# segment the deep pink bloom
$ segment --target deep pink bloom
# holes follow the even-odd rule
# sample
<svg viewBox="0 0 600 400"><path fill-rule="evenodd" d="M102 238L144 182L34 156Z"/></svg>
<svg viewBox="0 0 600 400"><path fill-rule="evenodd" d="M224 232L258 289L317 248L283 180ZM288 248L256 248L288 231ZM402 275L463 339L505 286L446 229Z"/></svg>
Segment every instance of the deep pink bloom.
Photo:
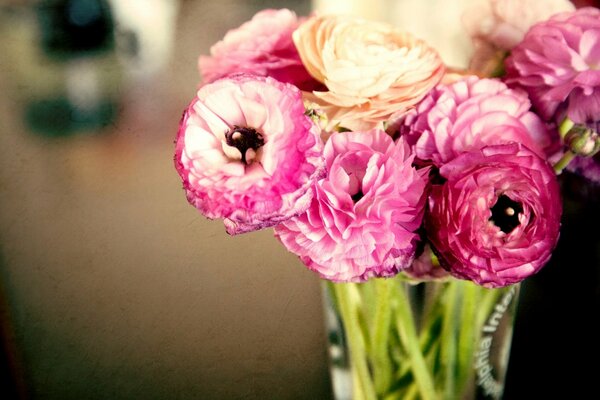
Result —
<svg viewBox="0 0 600 400"><path fill-rule="evenodd" d="M320 131L305 114L301 93L297 88L268 77L238 75L203 86L184 114L180 125L176 143L175 164L184 184L188 201L209 218L223 218L228 233L235 234L254 230L273 225L305 211L312 198L311 186L323 172L322 145L319 136Z"/></svg>
<svg viewBox="0 0 600 400"><path fill-rule="evenodd" d="M293 84L304 90L312 90L322 86L312 78L303 65L292 39L292 33L299 26L300 22L295 13L287 9L276 10L268 9L259 12L249 21L237 28L229 31L222 40L213 45L210 50L211 56L200 56L198 65L205 84L226 76L237 73L249 73L262 76L270 76L280 81Z"/></svg>
<svg viewBox="0 0 600 400"><path fill-rule="evenodd" d="M447 85L440 85L429 93L414 112L409 114L398 124L400 132L415 149L418 159L431 161L438 167L452 160L464 152L481 148L485 146L513 142L521 143L544 156L544 149L552 146L553 140L545 124L533 113L529 111L531 105L525 92L511 89L498 79L481 79L471 76Z"/></svg>
<svg viewBox="0 0 600 400"><path fill-rule="evenodd" d="M440 173L446 179L445 183L433 186L429 202L429 212L426 218L426 232L432 246L439 258L441 265L457 278L466 279L487 287L498 287L516 283L537 272L550 258L558 239L562 209L559 188L554 171L548 163L520 144L512 143L504 145L489 146L479 150L463 154L441 168Z"/></svg>
<svg viewBox="0 0 600 400"><path fill-rule="evenodd" d="M510 57L506 60L507 82L512 85L518 85L528 91L534 105L543 118L553 121L557 112L561 112L565 109L570 118L579 124L600 121L600 9L589 7L574 11L558 14L546 21L536 24L529 30L520 44L513 49Z"/></svg>
<svg viewBox="0 0 600 400"><path fill-rule="evenodd" d="M413 156L402 138L396 144L383 130L374 130L365 132L334 133L325 146L324 152L328 176L318 181L314 188L315 195L309 208L306 212L275 227L275 234L288 250L298 255L308 268L317 272L324 278L339 282L357 282L366 280L371 277L388 277L409 266L414 256L419 235L414 232L420 227L425 205L426 170L418 171L412 167Z"/></svg>

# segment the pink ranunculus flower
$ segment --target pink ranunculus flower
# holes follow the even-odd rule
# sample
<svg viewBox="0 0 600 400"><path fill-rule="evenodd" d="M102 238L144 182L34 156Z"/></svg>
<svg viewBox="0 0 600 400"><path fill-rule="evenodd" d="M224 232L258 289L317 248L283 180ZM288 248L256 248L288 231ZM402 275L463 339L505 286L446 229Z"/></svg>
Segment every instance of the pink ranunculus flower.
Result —
<svg viewBox="0 0 600 400"><path fill-rule="evenodd" d="M536 24L529 30L520 44L515 47L505 63L507 72L507 82L512 85L517 85L528 91L534 106L543 118L550 120L565 112L574 122L583 124L600 121L600 9L588 7L571 12L560 13L543 22Z"/></svg>
<svg viewBox="0 0 600 400"><path fill-rule="evenodd" d="M442 184L433 186L429 201L429 209L425 225L428 238L442 265L455 277L470 280L485 287L500 287L516 283L537 272L550 258L558 239L562 209L559 188L554 171L548 163L521 144L512 143L487 147L463 154L440 168L440 175L447 180Z"/></svg>
<svg viewBox="0 0 600 400"><path fill-rule="evenodd" d="M566 11L571 11L575 9L572 3L567 0L486 0L477 3L466 11L463 17L464 26L471 37L474 45L474 52L470 64L471 69L482 72L487 75L495 70L502 62L506 53L518 44L531 26L538 22L543 21L555 14Z"/></svg>
<svg viewBox="0 0 600 400"><path fill-rule="evenodd" d="M409 266L414 256L419 236L416 231L420 227L424 211L428 169L418 171L412 166L413 156L402 138L396 144L382 129L363 132L334 133L326 144L324 153L327 170L327 176L317 182L314 188L315 195L309 208L305 213L290 219L275 227L276 235L289 251L298 255L308 268L319 273L322 277L337 282L360 282L372 277L390 277Z"/></svg>
<svg viewBox="0 0 600 400"><path fill-rule="evenodd" d="M394 124L410 145L414 146L416 155L420 160L429 161L439 167L449 162L464 152L481 148L488 145L516 142L521 143L534 150L542 156L545 149L554 148L559 140L558 135L554 138L540 118L529 110L531 105L525 92L511 89L497 79L481 79L471 76L448 85L440 85L430 92L417 108L399 122Z"/></svg>
<svg viewBox="0 0 600 400"><path fill-rule="evenodd" d="M209 83L221 78L237 73L248 73L263 76L270 76L283 82L294 84L302 90L311 90L320 86L308 73L302 63L292 39L292 33L299 26L300 22L295 13L287 9L276 10L268 9L259 12L249 21L237 28L229 31L222 40L213 45L210 50L211 56L200 56L198 64L204 83Z"/></svg>
<svg viewBox="0 0 600 400"><path fill-rule="evenodd" d="M435 50L422 41L387 24L369 21L347 16L313 16L301 25L293 34L294 41L304 64L312 76L325 85L327 90L318 90L306 94L306 98L320 105L327 114L331 131L335 127L342 127L351 130L366 130L383 127L383 123L395 112L405 111L417 104L440 80L445 72L441 58Z"/></svg>
<svg viewBox="0 0 600 400"><path fill-rule="evenodd" d="M271 226L305 211L310 204L313 192L310 188L324 171L321 142L319 136L320 131L305 114L301 93L297 88L268 77L238 75L218 80L202 87L183 115L176 141L175 166L183 181L188 201L209 219L223 218L228 233L237 234Z"/></svg>

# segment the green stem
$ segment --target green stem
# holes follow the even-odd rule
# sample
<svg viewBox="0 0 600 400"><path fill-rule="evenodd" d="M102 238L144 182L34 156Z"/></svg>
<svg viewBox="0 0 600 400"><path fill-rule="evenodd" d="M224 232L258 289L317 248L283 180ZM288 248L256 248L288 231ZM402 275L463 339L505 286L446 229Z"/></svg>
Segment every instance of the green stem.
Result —
<svg viewBox="0 0 600 400"><path fill-rule="evenodd" d="M472 367L473 363L476 339L477 332L481 329L476 323L476 314L477 312L480 288L470 283L465 282L463 285L464 289L463 296L463 304L461 312L461 324L458 345L458 376L457 380L459 393L462 391L473 369Z"/></svg>
<svg viewBox="0 0 600 400"><path fill-rule="evenodd" d="M476 326L481 329L490 315L497 302L502 294L501 290L490 289L486 289L483 294L483 298L479 301L477 314L476 315Z"/></svg>
<svg viewBox="0 0 600 400"><path fill-rule="evenodd" d="M576 154L575 154L569 150L566 150L564 154L559 161L557 161L553 168L556 174L559 175L576 156Z"/></svg>
<svg viewBox="0 0 600 400"><path fill-rule="evenodd" d="M460 293L459 292L459 286L463 282L453 282L448 285L446 292L446 303L445 301L446 309L444 313L441 337L441 358L444 380L444 399L452 399L456 398L455 377L456 371L457 349L457 328L456 314L458 306Z"/></svg>
<svg viewBox="0 0 600 400"><path fill-rule="evenodd" d="M397 316L396 320L397 328L407 352L410 358L413 372L423 400L435 400L437 399L432 378L429 372L419 344L419 340L416 330L409 301L404 290L401 287L397 292L395 305L397 309Z"/></svg>
<svg viewBox="0 0 600 400"><path fill-rule="evenodd" d="M553 167L556 174L559 175L566 167L577 155L570 150L567 150L561 158ZM576 125L570 118L566 117L559 125L558 130L560 136L563 143L567 133Z"/></svg>
<svg viewBox="0 0 600 400"><path fill-rule="evenodd" d="M567 133L572 129L575 124L570 118L566 117L560 124L558 129L561 139L564 139Z"/></svg>
<svg viewBox="0 0 600 400"><path fill-rule="evenodd" d="M386 399L397 399L404 400L408 392L416 388L418 394L418 388L415 383L415 380L413 376L412 367L409 360L402 364L402 371L395 378L394 384L391 388L391 392L386 397ZM435 342L428 353L425 356L425 360L428 366L429 365L432 371L435 367L436 358L439 352L440 342Z"/></svg>
<svg viewBox="0 0 600 400"><path fill-rule="evenodd" d="M371 337L371 346L373 358L373 363L375 386L377 394L381 397L388 390L391 382L392 374L392 366L388 350L390 334L391 316L390 292L393 285L398 283L391 279L377 279L375 282L378 307L375 312L373 333Z"/></svg>
<svg viewBox="0 0 600 400"><path fill-rule="evenodd" d="M365 342L361 329L358 316L358 307L352 303L351 292L352 284L333 284L347 335L350 353L350 357L353 369L353 373L356 377L355 381L360 386L361 398L367 400L374 400L377 398L371 377L369 372L366 355Z"/></svg>

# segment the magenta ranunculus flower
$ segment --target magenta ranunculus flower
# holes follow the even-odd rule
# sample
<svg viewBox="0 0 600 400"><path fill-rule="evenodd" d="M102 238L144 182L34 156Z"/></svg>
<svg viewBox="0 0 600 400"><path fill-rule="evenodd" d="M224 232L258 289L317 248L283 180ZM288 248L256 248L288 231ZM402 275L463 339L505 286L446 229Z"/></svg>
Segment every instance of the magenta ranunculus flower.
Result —
<svg viewBox="0 0 600 400"><path fill-rule="evenodd" d="M222 40L213 45L210 50L211 56L200 56L198 64L204 82L209 83L226 76L237 73L249 73L262 76L270 76L283 82L294 84L302 90L311 90L322 87L307 71L302 62L292 39L292 33L299 26L300 22L295 13L287 9L276 10L268 9L259 12L249 21L237 28L229 31Z"/></svg>
<svg viewBox="0 0 600 400"><path fill-rule="evenodd" d="M305 211L309 205L313 194L310 188L324 171L319 128L306 116L300 91L292 85L279 82L273 78L244 75L238 75L203 86L184 114L179 129L176 143L175 166L183 181L188 201L209 218L223 218L228 233L237 234L271 226Z"/></svg>
<svg viewBox="0 0 600 400"><path fill-rule="evenodd" d="M541 155L559 141L558 135L553 140L550 132L538 116L529 111L531 105L525 92L511 89L498 79L481 79L471 76L447 85L440 85L428 94L415 111L409 114L399 123L393 124L415 149L416 155L419 159L432 162L438 167L452 160L464 152L481 148L485 146L513 142L521 143L534 150Z"/></svg>
<svg viewBox="0 0 600 400"><path fill-rule="evenodd" d="M550 258L558 239L562 209L559 187L552 166L521 144L512 143L503 145L489 146L482 149L463 154L440 168L440 174L447 180L442 184L433 186L425 225L428 238L442 265L455 277L470 280L485 287L500 287L516 283L537 272Z"/></svg>
<svg viewBox="0 0 600 400"><path fill-rule="evenodd" d="M528 91L534 105L544 119L553 120L558 112L566 112L573 121L583 124L600 120L600 9L588 7L571 12L560 13L543 22L536 24L529 30L520 44L513 49L510 57L506 61L507 83L521 86Z"/></svg>
<svg viewBox="0 0 600 400"><path fill-rule="evenodd" d="M305 213L286 221L275 227L275 234L288 250L298 255L308 268L317 272L324 278L338 282L360 282L372 277L389 277L409 266L414 256L419 235L415 232L421 224L425 203L425 191L427 184L427 169L417 171L411 164L414 157L402 138L396 144L382 129L363 132L334 133L325 146L324 152L328 176L318 181L314 188L315 195L309 208Z"/></svg>

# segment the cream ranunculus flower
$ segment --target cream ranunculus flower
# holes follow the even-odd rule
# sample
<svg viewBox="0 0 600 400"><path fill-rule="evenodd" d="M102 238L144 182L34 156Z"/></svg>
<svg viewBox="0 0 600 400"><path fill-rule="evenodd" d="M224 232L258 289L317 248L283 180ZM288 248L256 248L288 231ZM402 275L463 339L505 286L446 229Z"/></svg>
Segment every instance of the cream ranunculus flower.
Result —
<svg viewBox="0 0 600 400"><path fill-rule="evenodd" d="M435 50L422 41L387 24L363 20L347 16L315 16L303 23L292 35L304 65L312 76L326 85L328 91L316 91L305 94L305 98L320 105L327 114L330 128L341 127L353 130L362 130L378 127L394 113L409 109L420 101L440 80L444 73L444 67L441 59Z"/></svg>
<svg viewBox="0 0 600 400"><path fill-rule="evenodd" d="M486 0L477 2L471 7L467 9L463 16L463 24L473 42L474 50L470 63L469 68L480 73L485 76L493 75L503 65L503 61L509 51L522 41L529 28L538 22L547 20L551 16L561 12L572 11L576 8L569 0Z"/></svg>

